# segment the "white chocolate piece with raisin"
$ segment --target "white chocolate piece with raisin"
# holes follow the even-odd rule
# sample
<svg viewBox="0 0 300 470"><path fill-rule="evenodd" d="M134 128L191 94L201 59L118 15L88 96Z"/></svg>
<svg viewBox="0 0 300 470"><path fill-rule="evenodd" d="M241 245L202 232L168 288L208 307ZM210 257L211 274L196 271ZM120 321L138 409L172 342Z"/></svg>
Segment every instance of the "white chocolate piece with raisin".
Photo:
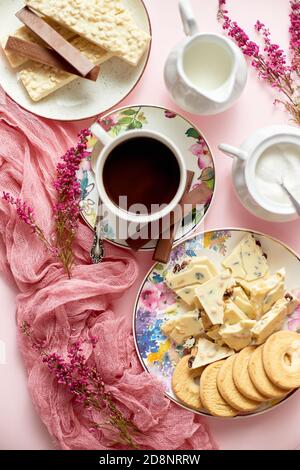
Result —
<svg viewBox="0 0 300 470"><path fill-rule="evenodd" d="M277 300L281 299L284 295L285 291L285 269L283 268L275 273L274 275L266 279L260 280L254 283L245 281L240 281L240 285L244 288L250 298L250 300L253 310L256 319L259 318L270 310Z"/></svg>
<svg viewBox="0 0 300 470"><path fill-rule="evenodd" d="M249 320L243 320L235 324L229 325L231 324L225 324L220 327L219 333L223 340L225 344L236 351L240 351L241 350L250 344L252 340L252 336L251 329L256 325L256 321L247 319Z"/></svg>
<svg viewBox="0 0 300 470"><path fill-rule="evenodd" d="M252 329L252 333L255 340L255 344L259 345L265 342L268 337L275 332L281 329L282 326L286 317L293 312L295 308L299 305L299 301L290 294L286 294L290 297L278 300L269 312L262 316L262 317L256 324Z"/></svg>
<svg viewBox="0 0 300 470"><path fill-rule="evenodd" d="M238 323L243 320L247 320L247 317L243 311L239 309L239 307L235 304L229 298L229 300L225 302L224 313L224 323L231 325Z"/></svg>
<svg viewBox="0 0 300 470"><path fill-rule="evenodd" d="M235 284L235 280L231 277L230 269L222 272L217 276L207 282L199 287L195 289L197 300L198 298L199 302L213 325L223 324L224 320L224 300L223 300L226 290L232 288Z"/></svg>
<svg viewBox="0 0 300 470"><path fill-rule="evenodd" d="M197 352L193 361L192 365L192 369L196 369L228 357L234 354L234 351L226 346L224 347L218 345L204 338L199 338L196 346Z"/></svg>
<svg viewBox="0 0 300 470"><path fill-rule="evenodd" d="M256 319L255 314L252 306L247 295L241 287L235 287L233 290L233 294L230 298L231 301L251 319Z"/></svg>
<svg viewBox="0 0 300 470"><path fill-rule="evenodd" d="M217 270L213 263L206 257L198 257L191 261L185 260L187 263L186 267L180 271L176 273L168 272L165 279L166 283L170 288L175 290L178 295L178 290L184 287L191 286L197 284L203 284L217 275Z"/></svg>
<svg viewBox="0 0 300 470"><path fill-rule="evenodd" d="M247 234L226 259L222 262L222 266L230 269L234 278L249 281L251 281L262 278L267 275L269 272L268 264L261 247L257 243L254 237L250 234Z"/></svg>
<svg viewBox="0 0 300 470"><path fill-rule="evenodd" d="M192 336L196 337L200 336L203 332L203 325L201 319L198 318L198 311L193 311L179 316L166 322L161 326L161 330L163 334L167 336L171 339L177 344L183 344L186 339Z"/></svg>

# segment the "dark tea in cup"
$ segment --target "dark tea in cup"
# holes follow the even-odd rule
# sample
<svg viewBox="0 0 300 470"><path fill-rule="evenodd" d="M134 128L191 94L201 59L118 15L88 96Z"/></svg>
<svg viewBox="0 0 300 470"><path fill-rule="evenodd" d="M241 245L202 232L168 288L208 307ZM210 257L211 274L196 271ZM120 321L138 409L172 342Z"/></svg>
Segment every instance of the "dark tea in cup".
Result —
<svg viewBox="0 0 300 470"><path fill-rule="evenodd" d="M179 164L173 151L166 145L162 142L151 137L140 136L128 139L120 143L111 150L106 159L103 169L103 182L105 190L108 196L115 205L119 207L120 203L121 197L127 197L127 210L130 212L135 212L137 204L144 206L149 214L155 212L155 206L159 211L159 206L168 204L174 199L179 187L181 176Z"/></svg>

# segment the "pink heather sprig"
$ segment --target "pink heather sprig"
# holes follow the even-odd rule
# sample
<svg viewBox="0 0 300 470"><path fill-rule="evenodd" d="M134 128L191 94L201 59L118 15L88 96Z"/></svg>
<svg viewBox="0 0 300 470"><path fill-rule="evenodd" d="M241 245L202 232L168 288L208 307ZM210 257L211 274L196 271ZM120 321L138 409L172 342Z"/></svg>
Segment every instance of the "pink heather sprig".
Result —
<svg viewBox="0 0 300 470"><path fill-rule="evenodd" d="M34 233L36 232L36 227L37 227L36 223L34 219L34 212L32 208L25 202L23 201L19 198L15 198L7 192L3 191L3 195L2 198L11 205L14 206L19 217L23 222L31 227Z"/></svg>
<svg viewBox="0 0 300 470"><path fill-rule="evenodd" d="M292 70L300 77L300 0L291 0L290 25L289 31L290 35L290 47L292 58Z"/></svg>
<svg viewBox="0 0 300 470"><path fill-rule="evenodd" d="M226 6L227 0L219 0L218 19L223 23L223 28L227 33L237 44L245 56L251 57L251 64L257 70L259 78L269 83L271 87L275 88L286 97L283 102L281 99L274 102L281 102L292 116L295 121L300 125L300 113L298 100L295 95L297 88L293 80L292 74L294 71L296 62L291 66L288 65L286 55L279 45L272 43L269 29L261 22L257 21L254 29L261 34L263 41L263 48L261 49L259 45L252 41L242 28L235 21L231 20ZM295 0L291 0L292 11L291 18L295 27L291 41L291 47L295 48L297 44L299 47L300 29L299 17L300 9L300 2Z"/></svg>
<svg viewBox="0 0 300 470"><path fill-rule="evenodd" d="M117 407L111 393L107 391L102 377L95 367L89 365L86 358L83 353L82 342L78 341L71 347L65 359L57 353L49 353L44 349L45 345L43 341L39 341L34 338L33 332L31 327L25 320L21 327L22 333L30 339L33 349L41 355L43 363L46 364L49 370L54 376L58 384L65 387L75 399L76 403L82 406L92 415L93 410L106 413L108 417L107 423L99 424L92 420L90 426L90 432L96 433L100 430L107 427L114 431L119 442L126 445L130 448L137 449L138 446L135 442L133 436L139 431L134 424L127 418L123 414ZM94 348L97 344L98 338L92 337L89 341Z"/></svg>
<svg viewBox="0 0 300 470"><path fill-rule="evenodd" d="M87 147L87 141L91 133L88 129L83 129L79 135L79 142L76 148L70 148L62 158L57 167L57 178L54 184L57 194L57 201L54 207L55 226L56 236L56 245L58 249L60 259L64 266L67 273L70 277L72 266L74 262L73 249L73 244L78 226L80 211L80 199L81 193L80 184L77 178L77 174L82 160L88 156Z"/></svg>
<svg viewBox="0 0 300 470"><path fill-rule="evenodd" d="M2 198L5 201L16 209L17 214L21 220L30 227L35 235L45 244L52 254L57 255L57 250L47 239L43 231L39 226L35 220L34 210L26 203L28 202L23 201L19 198L13 197L10 193L3 191Z"/></svg>
<svg viewBox="0 0 300 470"><path fill-rule="evenodd" d="M81 193L80 184L77 178L77 172L83 159L89 156L89 152L87 152L87 143L91 133L88 129L84 129L79 134L79 142L76 148L69 149L57 165L57 178L53 184L57 192L57 200L53 208L55 228L55 237L49 237L51 242L46 236L41 228L36 222L33 209L24 201L19 198L15 198L10 194L4 191L2 198L9 204L15 207L18 215L21 220L32 228L33 233L45 244L52 254L59 258L62 263L69 278L71 277L71 270L74 262L73 249L73 244L78 226L80 211L80 201Z"/></svg>

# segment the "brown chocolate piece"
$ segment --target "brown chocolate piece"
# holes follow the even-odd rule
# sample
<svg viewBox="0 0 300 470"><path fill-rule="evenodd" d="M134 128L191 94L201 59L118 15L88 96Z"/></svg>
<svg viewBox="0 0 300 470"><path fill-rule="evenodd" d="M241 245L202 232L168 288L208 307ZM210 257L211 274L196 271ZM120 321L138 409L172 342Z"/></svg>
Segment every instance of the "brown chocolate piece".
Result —
<svg viewBox="0 0 300 470"><path fill-rule="evenodd" d="M95 65L73 46L67 41L45 21L33 12L27 7L25 7L16 13L16 17L47 44L65 60L76 69L80 76L84 77L94 69Z"/></svg>
<svg viewBox="0 0 300 470"><path fill-rule="evenodd" d="M152 259L159 262L163 263L167 263L170 257L171 252L174 240L178 226L178 225L172 225L169 230L170 234L169 238L164 238L160 237L157 243L157 245ZM189 192L191 187L194 175L194 172L190 171L187 171L187 181L186 185L185 194Z"/></svg>
<svg viewBox="0 0 300 470"><path fill-rule="evenodd" d="M69 64L61 57L54 51L43 47L37 44L32 43L16 37L9 36L5 46L5 50L13 51L30 59L34 61L76 75L78 75L77 70ZM99 75L100 70L100 66L95 66L92 71L87 74L85 78L94 81L96 81ZM79 75L82 79L81 75Z"/></svg>
<svg viewBox="0 0 300 470"><path fill-rule="evenodd" d="M190 192L184 195L182 199L179 204L181 210L172 212L170 216L168 216L170 220L170 225L176 225L180 220L188 215L192 208L196 208L197 205L205 203L211 195L212 191L204 184L201 185ZM140 238L135 239L130 237L126 241L129 247L136 251L138 250L148 243L152 239ZM160 236L166 229L164 222L162 219L158 225L158 231L157 236Z"/></svg>

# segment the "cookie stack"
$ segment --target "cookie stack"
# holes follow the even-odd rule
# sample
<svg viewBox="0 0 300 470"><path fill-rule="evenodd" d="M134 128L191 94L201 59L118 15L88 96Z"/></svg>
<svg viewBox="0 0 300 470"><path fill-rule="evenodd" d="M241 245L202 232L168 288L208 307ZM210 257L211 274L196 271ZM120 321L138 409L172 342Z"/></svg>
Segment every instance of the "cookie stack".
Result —
<svg viewBox="0 0 300 470"><path fill-rule="evenodd" d="M215 362L207 366L196 369L189 368L189 362L190 356L183 357L176 367L172 379L173 390L176 396L186 405L198 410L203 408L213 416L224 417L232 417L253 412L267 404L271 400L280 400L296 388L300 387L300 334L290 331L281 331L270 336L266 343L260 347L250 346L245 348L239 353L231 356L224 360Z"/></svg>

